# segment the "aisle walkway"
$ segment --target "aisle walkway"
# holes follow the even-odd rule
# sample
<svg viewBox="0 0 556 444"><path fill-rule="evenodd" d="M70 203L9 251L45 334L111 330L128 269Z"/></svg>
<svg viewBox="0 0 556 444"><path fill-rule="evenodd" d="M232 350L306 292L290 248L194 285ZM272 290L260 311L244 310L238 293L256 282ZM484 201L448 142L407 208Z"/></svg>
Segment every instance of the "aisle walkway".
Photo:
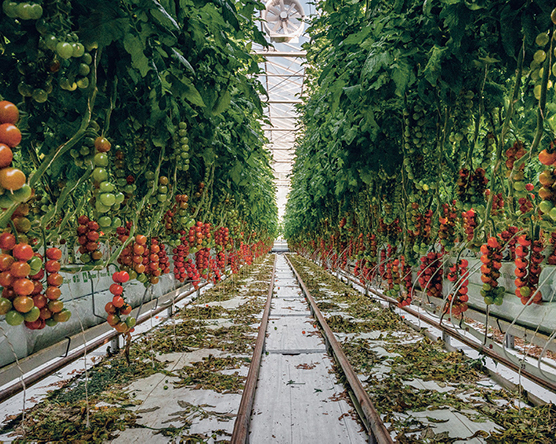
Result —
<svg viewBox="0 0 556 444"><path fill-rule="evenodd" d="M355 412L346 400L348 396L343 386L338 381L333 369L333 362L326 352L325 344L315 325L307 304L296 281L283 256L279 254L277 262L275 287L266 339L265 354L262 361L251 422L250 443L309 444L332 444L365 443L367 436L362 427L355 419Z"/></svg>

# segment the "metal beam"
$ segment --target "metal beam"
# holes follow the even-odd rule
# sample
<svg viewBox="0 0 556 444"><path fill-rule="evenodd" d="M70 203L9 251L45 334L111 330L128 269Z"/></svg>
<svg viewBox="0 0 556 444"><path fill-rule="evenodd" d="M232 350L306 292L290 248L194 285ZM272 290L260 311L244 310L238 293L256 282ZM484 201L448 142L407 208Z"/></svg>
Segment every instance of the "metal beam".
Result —
<svg viewBox="0 0 556 444"><path fill-rule="evenodd" d="M296 131L299 129L295 128L263 128L264 131L287 131L285 132L292 131Z"/></svg>
<svg viewBox="0 0 556 444"><path fill-rule="evenodd" d="M273 100L263 101L264 103L271 104L294 104L303 103L303 101L299 99L297 100Z"/></svg>
<svg viewBox="0 0 556 444"><path fill-rule="evenodd" d="M306 77L302 74L272 74L263 73L259 74L256 74L260 76L273 77L297 77L301 78Z"/></svg>
<svg viewBox="0 0 556 444"><path fill-rule="evenodd" d="M306 57L307 54L306 51L290 51L292 52L286 51L257 51L253 53L256 55L260 55L266 57Z"/></svg>

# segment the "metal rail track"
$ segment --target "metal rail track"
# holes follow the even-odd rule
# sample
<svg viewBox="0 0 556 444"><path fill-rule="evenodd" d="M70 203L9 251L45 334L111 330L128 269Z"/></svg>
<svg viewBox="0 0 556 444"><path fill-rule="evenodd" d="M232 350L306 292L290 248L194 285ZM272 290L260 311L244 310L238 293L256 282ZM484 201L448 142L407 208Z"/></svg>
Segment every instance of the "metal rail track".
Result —
<svg viewBox="0 0 556 444"><path fill-rule="evenodd" d="M358 413L369 434L371 443L385 444L389 444L394 442L370 398L348 360L343 350L319 309L313 297L297 271L286 255L285 256L286 260L293 272L310 306L311 310L322 330L328 348L341 368L344 374L352 396L352 400L356 407Z"/></svg>
<svg viewBox="0 0 556 444"><path fill-rule="evenodd" d="M266 302L252 358L236 419L231 439L232 444L248 443L248 438L251 415L255 397L256 387L259 375L267 328L274 286L277 256L275 255L272 273Z"/></svg>

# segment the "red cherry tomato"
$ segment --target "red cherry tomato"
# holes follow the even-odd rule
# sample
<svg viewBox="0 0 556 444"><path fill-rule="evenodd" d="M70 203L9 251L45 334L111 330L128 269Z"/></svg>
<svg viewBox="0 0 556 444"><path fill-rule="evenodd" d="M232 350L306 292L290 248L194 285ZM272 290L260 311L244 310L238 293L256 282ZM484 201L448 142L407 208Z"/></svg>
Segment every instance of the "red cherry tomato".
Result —
<svg viewBox="0 0 556 444"><path fill-rule="evenodd" d="M12 148L16 147L21 142L22 136L20 131L14 124L10 123L4 123L0 125L0 142L5 144Z"/></svg>
<svg viewBox="0 0 556 444"><path fill-rule="evenodd" d="M30 260L33 256L34 254L33 250L31 246L25 243L19 243L13 247L13 249L12 253L15 258L22 261L26 261Z"/></svg>
<svg viewBox="0 0 556 444"><path fill-rule="evenodd" d="M19 119L19 111L16 105L8 101L0 101L0 123L8 123L15 124Z"/></svg>
<svg viewBox="0 0 556 444"><path fill-rule="evenodd" d="M60 260L62 256L62 254L61 250L57 248L52 247L47 249L46 254L47 258L51 260Z"/></svg>

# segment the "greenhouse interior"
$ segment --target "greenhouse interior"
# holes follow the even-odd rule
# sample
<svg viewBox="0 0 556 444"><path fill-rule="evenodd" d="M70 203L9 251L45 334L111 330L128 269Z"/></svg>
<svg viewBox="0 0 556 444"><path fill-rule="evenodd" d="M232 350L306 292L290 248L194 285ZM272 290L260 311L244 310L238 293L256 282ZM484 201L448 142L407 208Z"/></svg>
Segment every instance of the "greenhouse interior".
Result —
<svg viewBox="0 0 556 444"><path fill-rule="evenodd" d="M2 0L0 20L0 442L33 443L433 444L556 443L556 3L542 0Z"/></svg>

